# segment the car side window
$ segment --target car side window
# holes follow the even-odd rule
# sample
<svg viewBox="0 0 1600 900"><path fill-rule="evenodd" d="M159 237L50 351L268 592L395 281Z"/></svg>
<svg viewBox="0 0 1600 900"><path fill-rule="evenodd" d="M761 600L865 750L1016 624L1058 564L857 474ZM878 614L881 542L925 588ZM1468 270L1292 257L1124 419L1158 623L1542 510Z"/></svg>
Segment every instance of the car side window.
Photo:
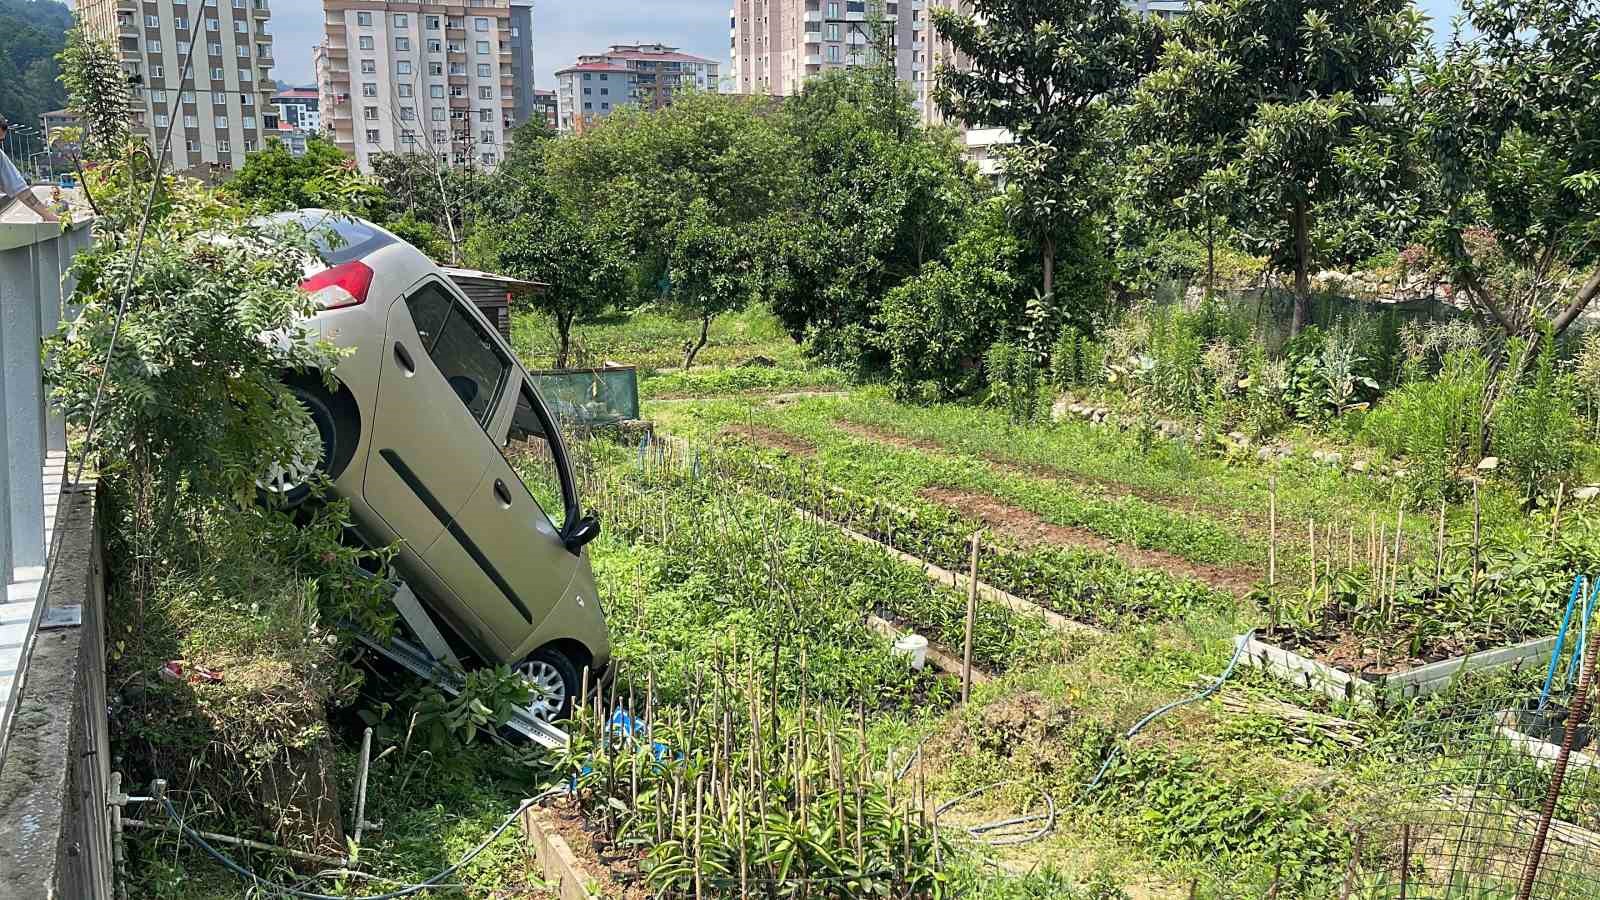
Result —
<svg viewBox="0 0 1600 900"><path fill-rule="evenodd" d="M478 422L485 427L497 406L511 369L511 361L498 349L489 335L463 306L436 284L424 285L407 297L407 302L426 351L458 398Z"/></svg>
<svg viewBox="0 0 1600 900"><path fill-rule="evenodd" d="M556 426L547 419L544 409L530 385L524 381L518 393L504 453L526 488L558 531L562 529L571 509L576 506L575 491L549 435Z"/></svg>

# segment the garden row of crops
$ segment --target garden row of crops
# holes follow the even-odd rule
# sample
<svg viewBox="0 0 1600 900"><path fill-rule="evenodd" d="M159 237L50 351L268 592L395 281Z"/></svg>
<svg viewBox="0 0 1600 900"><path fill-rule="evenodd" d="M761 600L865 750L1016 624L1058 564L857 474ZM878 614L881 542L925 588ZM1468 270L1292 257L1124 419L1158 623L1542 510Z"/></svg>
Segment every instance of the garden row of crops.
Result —
<svg viewBox="0 0 1600 900"><path fill-rule="evenodd" d="M1260 605L1257 622L1274 626L1276 638L1289 646L1316 649L1348 635L1379 648L1379 655L1428 660L1499 646L1553 633L1573 574L1600 566L1600 515L1581 507L1556 521L1549 511L1498 523L1492 527L1432 528L1428 517L1402 507L1391 519L1371 514L1366 527L1325 522L1280 523L1284 546L1293 533L1298 558L1287 557L1270 587L1266 571L1252 596ZM1080 621L1114 624L1119 619L1175 618L1197 608L1230 609L1236 601L1208 585L1155 570L1127 565L1108 553L1061 546L1005 547L1003 538L987 531L984 538L1001 549L980 558L980 578ZM702 453L703 465L728 478L807 509L944 567L963 568L968 536L982 525L942 506L918 502L908 506L874 494L865 479L848 479L849 487L841 487L826 466L787 456L774 456L735 444ZM1431 538L1418 536L1419 524L1430 524Z"/></svg>

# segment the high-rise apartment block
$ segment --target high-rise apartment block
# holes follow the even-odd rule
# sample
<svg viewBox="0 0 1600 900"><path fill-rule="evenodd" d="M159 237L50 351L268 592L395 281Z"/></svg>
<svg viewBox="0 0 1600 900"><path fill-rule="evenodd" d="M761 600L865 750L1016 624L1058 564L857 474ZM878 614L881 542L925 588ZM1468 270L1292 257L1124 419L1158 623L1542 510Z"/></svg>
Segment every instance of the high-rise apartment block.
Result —
<svg viewBox="0 0 1600 900"><path fill-rule="evenodd" d="M242 166L245 154L258 150L278 129L277 112L269 101L275 90L271 10L266 0L79 0L75 11L88 35L115 44L130 80L132 99L131 121L136 135L142 135L157 147L171 126L170 167L200 173Z"/></svg>
<svg viewBox="0 0 1600 900"><path fill-rule="evenodd" d="M324 0L325 38L314 54L324 127L339 147L354 156L363 171L371 171L371 158L378 153L426 152L451 165L493 167L499 163L516 104L511 40L511 10L509 0L471 0L467 5L369 0Z"/></svg>
<svg viewBox="0 0 1600 900"><path fill-rule="evenodd" d="M958 0L735 0L730 16L732 76L737 93L781 96L798 95L807 79L826 71L876 63L874 45L878 28L886 29L894 50L894 66L900 80L909 86L915 104L926 118L934 118L933 74L941 61L929 14L931 7L958 6Z"/></svg>
<svg viewBox="0 0 1600 900"><path fill-rule="evenodd" d="M684 53L677 48L660 44L625 44L612 46L607 52L580 56L575 65L556 72L559 130L580 133L589 125L619 107L628 105L657 110L669 104L675 93L690 88L711 92L719 90L719 63Z"/></svg>
<svg viewBox="0 0 1600 900"><path fill-rule="evenodd" d="M514 101L511 119L513 126L520 125L539 112L535 96L534 61L532 17L534 0L510 0L510 27L509 40Z"/></svg>

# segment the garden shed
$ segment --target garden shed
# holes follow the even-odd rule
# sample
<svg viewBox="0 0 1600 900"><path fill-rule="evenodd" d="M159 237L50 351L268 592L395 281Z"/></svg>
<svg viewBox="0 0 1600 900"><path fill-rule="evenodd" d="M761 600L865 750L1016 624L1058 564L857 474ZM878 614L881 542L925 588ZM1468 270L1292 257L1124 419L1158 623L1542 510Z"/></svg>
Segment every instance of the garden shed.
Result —
<svg viewBox="0 0 1600 900"><path fill-rule="evenodd" d="M440 267L473 302L508 341L510 340L510 305L513 298L541 292L549 288L549 284L518 279L507 276L470 269L453 267Z"/></svg>

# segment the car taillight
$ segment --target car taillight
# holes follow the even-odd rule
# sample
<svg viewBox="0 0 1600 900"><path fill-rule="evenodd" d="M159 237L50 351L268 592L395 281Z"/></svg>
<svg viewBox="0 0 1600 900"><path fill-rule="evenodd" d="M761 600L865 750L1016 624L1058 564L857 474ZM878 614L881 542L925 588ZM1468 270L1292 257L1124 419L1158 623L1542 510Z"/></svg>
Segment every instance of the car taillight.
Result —
<svg viewBox="0 0 1600 900"><path fill-rule="evenodd" d="M312 295L314 301L325 310L339 309L364 303L374 275L373 270L361 261L352 261L328 269L305 280L299 287Z"/></svg>

